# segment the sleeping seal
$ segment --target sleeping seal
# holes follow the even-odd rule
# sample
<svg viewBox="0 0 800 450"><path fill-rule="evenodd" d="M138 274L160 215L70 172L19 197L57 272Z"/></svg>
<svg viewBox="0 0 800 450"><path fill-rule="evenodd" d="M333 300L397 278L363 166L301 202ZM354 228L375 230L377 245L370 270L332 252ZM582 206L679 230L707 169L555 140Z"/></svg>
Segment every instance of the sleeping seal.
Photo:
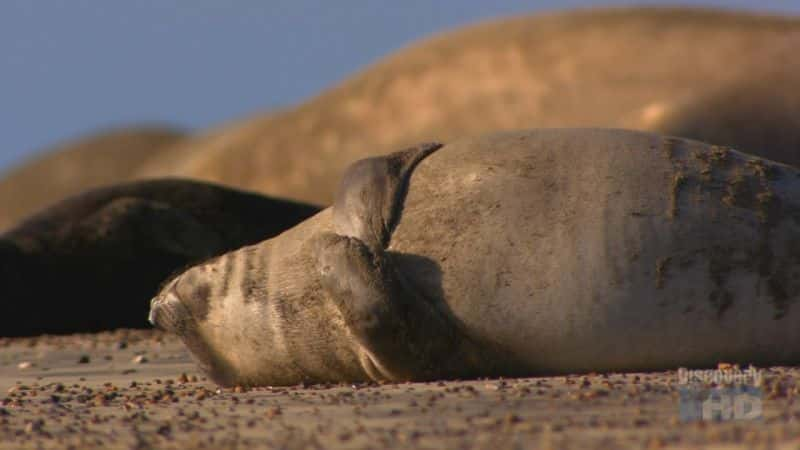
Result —
<svg viewBox="0 0 800 450"><path fill-rule="evenodd" d="M444 146L428 145L355 163L344 174L334 205L277 237L200 264L169 281L151 303L150 321L179 335L211 378L222 385L273 385L306 382L373 380L415 380L606 371L652 370L713 365L720 361L778 365L800 361L800 204L800 170L718 146L640 132L598 129L552 129L498 134L457 141Z"/></svg>
<svg viewBox="0 0 800 450"><path fill-rule="evenodd" d="M449 141L496 131L535 127L598 127L627 128L680 136L733 147L769 159L800 167L800 59L796 56L800 43L800 17L711 9L642 6L580 9L520 16L471 25L422 40L392 54L306 102L281 111L250 116L176 143L165 156L149 161L137 171L138 176L178 176L213 181L262 193L327 205L332 204L336 188L346 168L355 161L433 139Z"/></svg>
<svg viewBox="0 0 800 450"><path fill-rule="evenodd" d="M3 169L0 178L0 203L2 210L0 217L0 231L7 231L27 217L62 200L86 191L128 179L135 170L151 161L165 157L173 145L186 138L184 132L169 126L159 125L142 125L104 130L61 143L51 148L37 152L37 156L9 170Z"/></svg>
<svg viewBox="0 0 800 450"><path fill-rule="evenodd" d="M252 194L211 184L175 179L164 179L128 183L95 189L61 202L41 212L0 236L0 336L18 336L51 333L88 332L122 327L141 328L147 326L145 315L149 300L163 281L175 271L208 258L276 235L318 211L314 206Z"/></svg>

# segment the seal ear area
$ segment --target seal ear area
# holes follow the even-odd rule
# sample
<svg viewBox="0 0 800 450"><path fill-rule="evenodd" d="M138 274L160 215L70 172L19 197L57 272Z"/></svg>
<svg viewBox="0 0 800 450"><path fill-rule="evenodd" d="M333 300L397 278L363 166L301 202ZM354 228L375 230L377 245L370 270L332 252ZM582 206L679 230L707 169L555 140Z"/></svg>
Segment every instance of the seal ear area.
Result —
<svg viewBox="0 0 800 450"><path fill-rule="evenodd" d="M345 172L339 186L333 207L334 223L336 233L360 239L372 248L385 248L400 217L408 183L411 174L418 163L443 145L436 143L424 143L408 149L380 157L367 158L353 163Z"/></svg>
<svg viewBox="0 0 800 450"><path fill-rule="evenodd" d="M378 326L379 318L388 311L389 303L383 299L385 275L379 266L379 262L375 254L362 242L356 238L328 233L323 233L315 237L314 245L318 272L324 289L329 293L349 324L355 325L360 334L368 335L372 333L371 327Z"/></svg>

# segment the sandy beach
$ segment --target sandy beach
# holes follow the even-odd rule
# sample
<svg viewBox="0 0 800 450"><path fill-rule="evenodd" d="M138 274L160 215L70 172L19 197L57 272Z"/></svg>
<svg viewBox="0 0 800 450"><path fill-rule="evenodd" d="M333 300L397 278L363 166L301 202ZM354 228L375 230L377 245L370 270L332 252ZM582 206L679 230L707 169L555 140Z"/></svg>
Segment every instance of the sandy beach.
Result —
<svg viewBox="0 0 800 450"><path fill-rule="evenodd" d="M775 367L764 370L762 421L682 422L679 416L678 373L599 374L515 379L498 379L423 383L336 385L220 389L201 375L180 342L159 332L123 330L97 334L0 340L0 449L44 448L105 449L191 448L481 448L502 449L533 448L797 448L800 444L800 407L794 403L800 391L796 383L800 369Z"/></svg>

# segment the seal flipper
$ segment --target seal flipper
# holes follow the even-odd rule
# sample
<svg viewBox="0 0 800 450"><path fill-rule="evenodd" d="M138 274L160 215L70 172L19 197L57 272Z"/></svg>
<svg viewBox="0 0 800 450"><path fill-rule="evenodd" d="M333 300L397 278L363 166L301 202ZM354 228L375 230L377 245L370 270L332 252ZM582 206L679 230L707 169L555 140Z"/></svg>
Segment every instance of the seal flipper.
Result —
<svg viewBox="0 0 800 450"><path fill-rule="evenodd" d="M323 233L315 237L316 268L320 277L322 288L341 313L347 327L357 342L362 367L367 376L377 381L426 380L499 374L504 372L496 370L504 362L492 355L499 353L474 341L460 329L456 321L432 300L419 293L396 269L392 261L393 253L385 251L395 227L400 219L410 176L417 164L439 148L441 144L424 144L382 157L370 158L356 162L345 173L333 207L334 233Z"/></svg>
<svg viewBox="0 0 800 450"><path fill-rule="evenodd" d="M336 196L333 208L334 221L336 232L342 235L360 239L371 248L385 248L399 218L409 178L416 165L426 157L443 145L436 143L427 143L388 155L360 160L350 166L344 174Z"/></svg>
<svg viewBox="0 0 800 450"><path fill-rule="evenodd" d="M360 346L363 369L368 376L377 381L426 380L483 374L479 362L486 362L477 346L459 330L454 322L431 302L410 290L394 270L390 253L372 249L359 239L328 233L315 236L315 250L322 287L340 311L348 328Z"/></svg>

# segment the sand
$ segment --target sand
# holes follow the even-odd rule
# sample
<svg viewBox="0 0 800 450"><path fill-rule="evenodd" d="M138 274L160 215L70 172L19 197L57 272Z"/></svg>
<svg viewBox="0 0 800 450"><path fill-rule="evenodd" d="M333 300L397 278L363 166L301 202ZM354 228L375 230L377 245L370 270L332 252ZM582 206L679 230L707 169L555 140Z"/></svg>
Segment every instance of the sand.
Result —
<svg viewBox="0 0 800 450"><path fill-rule="evenodd" d="M800 442L800 408L794 401L800 392L798 368L773 367L765 370L763 421L713 422L682 422L679 418L677 372L590 375L420 383L336 385L220 389L203 377L178 339L155 331L120 331L97 334L0 340L0 449L45 448L103 449L130 448L488 448L495 450L518 448L797 448Z"/></svg>

